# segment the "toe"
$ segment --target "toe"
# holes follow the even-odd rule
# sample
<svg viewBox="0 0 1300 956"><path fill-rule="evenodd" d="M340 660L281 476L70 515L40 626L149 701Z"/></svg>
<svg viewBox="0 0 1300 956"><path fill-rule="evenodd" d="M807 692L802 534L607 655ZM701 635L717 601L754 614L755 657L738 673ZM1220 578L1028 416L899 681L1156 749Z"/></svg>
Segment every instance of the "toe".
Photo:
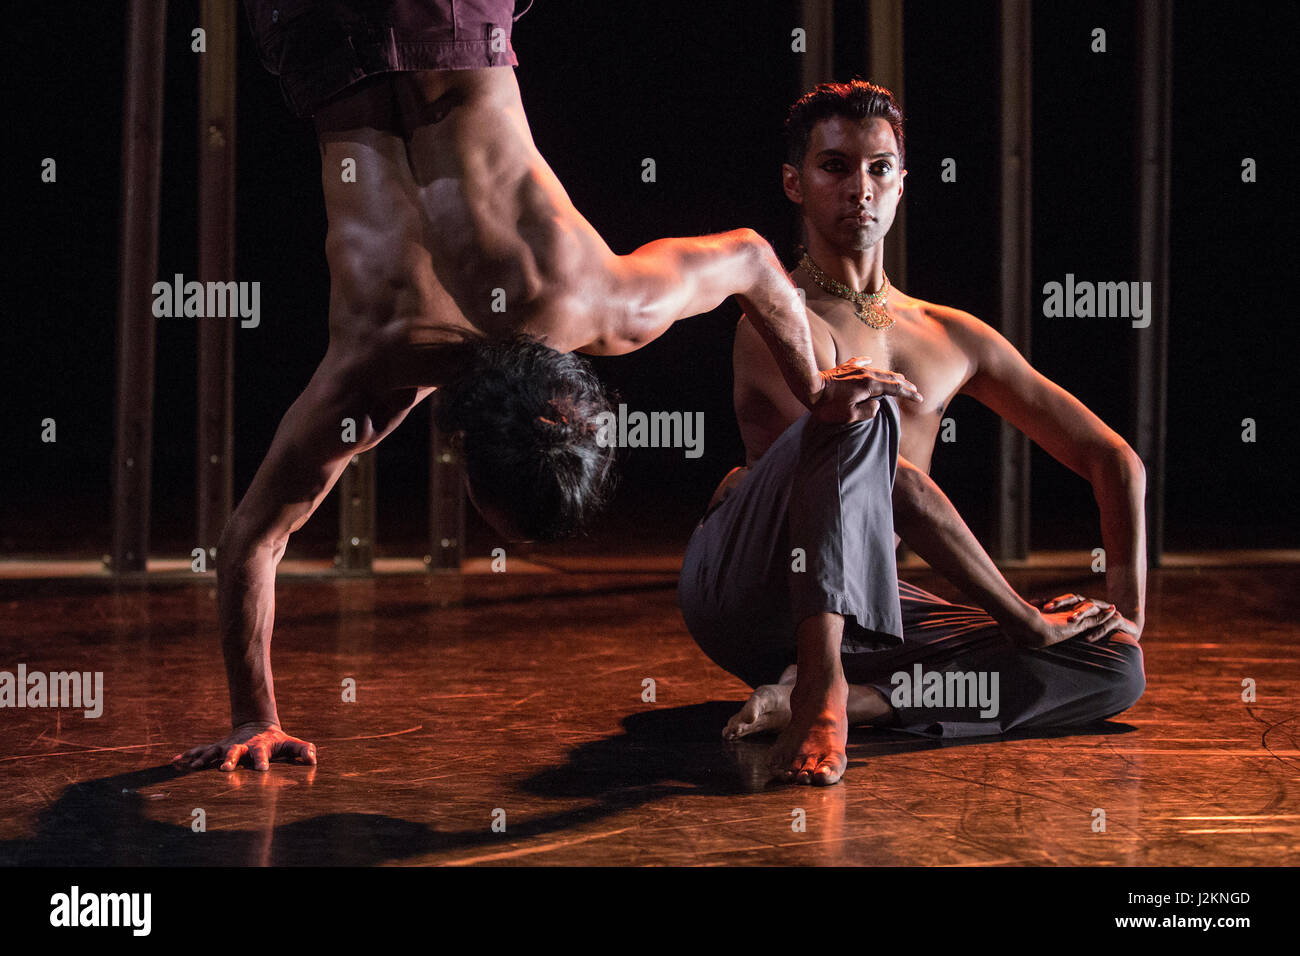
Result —
<svg viewBox="0 0 1300 956"><path fill-rule="evenodd" d="M835 784L842 778L844 770L842 762L837 757L827 759L819 763L812 777L812 784L822 786L827 786Z"/></svg>
<svg viewBox="0 0 1300 956"><path fill-rule="evenodd" d="M745 736L750 732L753 725L738 721L729 725L724 731L724 736L728 739L738 739Z"/></svg>
<svg viewBox="0 0 1300 956"><path fill-rule="evenodd" d="M797 757L792 766L795 771L797 782L803 784L809 783L817 766L817 758L811 755L807 756L802 755Z"/></svg>

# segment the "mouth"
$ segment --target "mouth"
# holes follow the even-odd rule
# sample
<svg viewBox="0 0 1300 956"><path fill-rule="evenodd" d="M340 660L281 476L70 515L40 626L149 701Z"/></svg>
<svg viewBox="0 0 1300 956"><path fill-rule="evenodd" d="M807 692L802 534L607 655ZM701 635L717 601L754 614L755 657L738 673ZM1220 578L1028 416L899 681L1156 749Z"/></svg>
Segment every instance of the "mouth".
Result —
<svg viewBox="0 0 1300 956"><path fill-rule="evenodd" d="M866 225L874 221L874 217L869 214L862 212L856 212L842 218L858 225Z"/></svg>

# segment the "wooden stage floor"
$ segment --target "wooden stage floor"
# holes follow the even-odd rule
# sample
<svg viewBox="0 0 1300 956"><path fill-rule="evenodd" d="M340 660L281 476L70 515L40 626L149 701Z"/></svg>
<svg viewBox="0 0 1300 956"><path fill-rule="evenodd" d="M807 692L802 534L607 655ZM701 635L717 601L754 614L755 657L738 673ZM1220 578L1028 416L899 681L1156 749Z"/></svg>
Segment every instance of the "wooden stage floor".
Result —
<svg viewBox="0 0 1300 956"><path fill-rule="evenodd" d="M867 729L851 731L849 770L842 784L825 789L765 784L763 768L770 737L725 744L719 732L747 689L707 660L689 639L675 605L674 575L663 566L484 576L281 577L274 654L280 710L287 731L317 743L318 768L273 764L270 772L174 772L171 755L222 736L229 721L212 580L121 585L77 580L0 581L0 671L103 671L104 708L98 720L58 709L0 709L0 865L558 865L914 865L918 864L1271 865L1294 863L1300 844L1300 769L1296 605L1300 566L1169 569L1152 573L1145 649L1148 689L1138 704L1099 732L941 743ZM1037 568L1007 574L1026 595L1096 590L1097 579ZM356 679L357 702L342 703L341 682ZM952 597L931 575L905 576ZM196 807L206 814L206 833L190 828ZM1256 702L1241 700L1246 678L1256 681ZM645 678L655 680L656 701L642 701ZM1093 830L1096 809L1105 810L1106 832Z"/></svg>

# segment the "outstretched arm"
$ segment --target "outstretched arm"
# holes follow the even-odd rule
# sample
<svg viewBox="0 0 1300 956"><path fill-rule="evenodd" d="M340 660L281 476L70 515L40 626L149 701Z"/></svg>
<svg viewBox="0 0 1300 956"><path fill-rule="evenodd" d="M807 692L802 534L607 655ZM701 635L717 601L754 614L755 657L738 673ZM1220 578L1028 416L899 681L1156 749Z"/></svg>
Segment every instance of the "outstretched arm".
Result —
<svg viewBox="0 0 1300 956"><path fill-rule="evenodd" d="M736 295L769 345L793 394L809 407L822 386L814 360L807 318L798 294L768 243L752 229L744 228L714 235L659 239L613 261L613 284L600 335L580 351L595 354L622 354L636 350L664 333L676 321L716 309L728 296Z"/></svg>
<svg viewBox="0 0 1300 956"><path fill-rule="evenodd" d="M1100 511L1102 541L1106 556L1107 597L1132 624L1129 632L1138 637L1144 624L1147 562L1144 510L1145 469L1140 458L1129 445L1076 398L1036 371L1002 335L966 313L953 313L948 323L953 336L973 360L975 370L963 390L1016 427L1060 462L1090 482Z"/></svg>
<svg viewBox="0 0 1300 956"><path fill-rule="evenodd" d="M601 355L623 354L638 349L664 333L676 321L712 310L734 294L772 355L791 395L825 421L858 421L875 414L869 400L884 394L904 395L910 389L899 376L883 382L884 373L866 372L857 377L832 377L817 368L804 302L768 243L756 231L746 228L709 236L656 240L612 262L612 284L599 335L579 351Z"/></svg>
<svg viewBox="0 0 1300 956"><path fill-rule="evenodd" d="M893 493L895 527L900 537L938 572L990 614L1015 644L1025 647L1046 647L1082 633L1093 642L1122 627L1115 608L1087 600L1058 613L1045 613L1024 601L1010 586L946 496L925 472L899 457Z"/></svg>

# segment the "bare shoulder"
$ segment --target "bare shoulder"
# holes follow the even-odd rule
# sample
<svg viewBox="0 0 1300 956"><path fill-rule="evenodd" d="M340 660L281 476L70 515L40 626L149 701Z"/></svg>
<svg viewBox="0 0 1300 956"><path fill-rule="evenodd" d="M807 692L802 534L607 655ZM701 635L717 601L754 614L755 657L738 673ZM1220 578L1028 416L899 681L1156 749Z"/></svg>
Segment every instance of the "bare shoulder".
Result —
<svg viewBox="0 0 1300 956"><path fill-rule="evenodd" d="M943 332L957 344L978 340L997 333L992 327L971 313L954 307L925 301L908 295L905 307L912 311L924 321Z"/></svg>
<svg viewBox="0 0 1300 956"><path fill-rule="evenodd" d="M972 372L998 363L1019 354L1011 344L992 326L971 313L954 307L933 303L909 297L911 306L923 322L965 355L970 364Z"/></svg>

